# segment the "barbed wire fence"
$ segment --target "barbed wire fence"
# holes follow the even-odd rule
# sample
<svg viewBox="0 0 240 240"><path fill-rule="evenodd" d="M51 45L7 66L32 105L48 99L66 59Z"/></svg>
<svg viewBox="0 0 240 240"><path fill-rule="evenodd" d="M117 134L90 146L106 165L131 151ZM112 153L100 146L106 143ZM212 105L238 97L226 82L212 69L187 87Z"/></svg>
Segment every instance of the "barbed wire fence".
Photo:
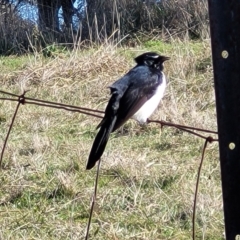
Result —
<svg viewBox="0 0 240 240"><path fill-rule="evenodd" d="M9 126L3 145L1 152L0 159L0 171L2 168L2 163L4 154L10 134L13 129L13 126L19 109L21 105L27 105L27 104L40 106L41 107L46 107L58 109L67 111L76 112L98 118L103 118L104 111L71 105L55 102L32 98L26 96L27 91L25 91L19 95L4 91L0 90L0 94L4 95L4 97L0 97L0 101L9 101L18 102L16 107ZM203 147L197 175L194 197L193 207L192 224L192 239L195 240L195 223L197 200L198 188L200 180L202 166L203 164L205 153L207 147L210 143L219 141L218 139L210 135L206 136L201 133L217 135L218 132L210 130L189 126L181 125L174 123L158 120L152 120L148 119L148 124L153 123L159 124L161 128L166 127L172 127L196 136L205 140ZM96 199L99 174L101 159L98 162L96 175L93 195L92 198L89 216L86 231L85 240L87 240L89 236L90 229L94 206Z"/></svg>

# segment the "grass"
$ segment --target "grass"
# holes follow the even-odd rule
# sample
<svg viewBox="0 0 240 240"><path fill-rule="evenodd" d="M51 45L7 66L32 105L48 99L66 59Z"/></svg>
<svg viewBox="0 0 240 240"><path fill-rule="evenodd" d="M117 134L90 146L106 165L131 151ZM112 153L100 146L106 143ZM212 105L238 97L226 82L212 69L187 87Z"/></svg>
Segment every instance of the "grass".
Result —
<svg viewBox="0 0 240 240"><path fill-rule="evenodd" d="M100 120L84 115L60 110L29 105L22 105L20 109L5 152L0 181L0 239L84 239L95 178L95 170L85 171L86 161L96 132L95 128ZM97 200L92 221L90 239L177 239L191 239L191 224L193 202L197 173L204 141L196 137L169 127L160 128L155 124L148 125L146 129L142 129L136 122L130 120L117 132L112 135L104 154L101 168ZM168 86L164 99L151 119L159 119L181 124L216 130L215 100L213 82L210 45L209 41L195 42L187 42L173 41L168 43L150 41L134 48L115 48L110 45L90 50L55 53L54 57L47 58L37 53L33 56L1 58L1 67L0 78L2 90L20 94L25 89L30 89L26 96L103 110L109 98L108 85L123 75L134 65L132 57L149 50L157 51L172 58L165 65L165 73L168 77ZM224 225L223 221L218 144L214 143L208 146L202 170L198 197L196 221L196 231L197 239L223 239ZM0 101L0 144L2 147L16 104L16 102Z"/></svg>

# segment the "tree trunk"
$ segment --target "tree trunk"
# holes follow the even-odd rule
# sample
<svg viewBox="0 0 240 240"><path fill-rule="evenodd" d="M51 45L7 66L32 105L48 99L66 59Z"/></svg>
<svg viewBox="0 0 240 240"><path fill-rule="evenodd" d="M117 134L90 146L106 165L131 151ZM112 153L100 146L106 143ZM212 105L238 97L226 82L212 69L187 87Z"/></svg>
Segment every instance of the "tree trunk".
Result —
<svg viewBox="0 0 240 240"><path fill-rule="evenodd" d="M50 30L55 32L59 32L59 23L58 12L61 5L59 4L61 3L60 0L55 0L51 1L47 0L37 0L39 15L39 26L42 31Z"/></svg>
<svg viewBox="0 0 240 240"><path fill-rule="evenodd" d="M55 32L60 32L59 19L58 15L60 7L62 6L64 24L66 28L70 28L72 24L72 19L74 12L74 8L73 4L76 0L51 0L53 1L45 0L37 0L38 5L39 17L39 25L41 30L51 30Z"/></svg>
<svg viewBox="0 0 240 240"><path fill-rule="evenodd" d="M72 24L72 18L74 14L74 8L73 3L74 5L75 0L61 0L62 9L63 13L64 23L66 28L71 28Z"/></svg>

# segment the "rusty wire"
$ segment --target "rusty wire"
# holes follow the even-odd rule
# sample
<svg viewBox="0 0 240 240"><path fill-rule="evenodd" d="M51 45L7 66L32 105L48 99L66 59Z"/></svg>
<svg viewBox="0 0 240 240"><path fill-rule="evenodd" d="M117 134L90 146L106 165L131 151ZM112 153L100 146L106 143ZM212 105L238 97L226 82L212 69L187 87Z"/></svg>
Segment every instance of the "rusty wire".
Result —
<svg viewBox="0 0 240 240"><path fill-rule="evenodd" d="M18 102L10 125L5 139L1 153L0 160L0 169L2 169L2 161L4 153L10 133L13 127L14 122L18 112L20 105L30 104L40 106L53 108L60 109L73 112L77 112L91 116L99 118L103 118L103 116L94 113L104 114L104 112L96 109L92 109L88 108L65 104L49 101L26 97L25 95L27 91L24 91L23 94L19 95L0 90L0 93L7 95L12 97L1 97L0 100L10 101L14 101ZM196 131L214 134L218 134L218 132L189 126L181 125L164 121L158 120L149 120L148 118L148 123L156 123L161 125L161 128L165 126L174 127L178 129L189 133L201 138L205 139L205 141L203 149L200 163L197 176L196 187L194 197L193 209L192 226L192 236L193 240L195 239L195 220L197 200L198 186L199 186L201 170L204 158L206 147L207 149L207 144L219 140L209 136L205 136L201 134L194 132ZM89 235L90 228L93 211L97 195L97 188L99 176L101 158L98 163L93 195L91 205L88 223L86 233L85 240L87 240Z"/></svg>
<svg viewBox="0 0 240 240"><path fill-rule="evenodd" d="M199 184L200 180L200 176L203 163L205 153L207 146L207 144L212 142L213 141L212 137L209 137L205 140L202 152L201 160L199 166L197 175L197 179L195 192L194 197L193 211L192 220L192 239L195 240L195 219L196 213L197 197Z"/></svg>
<svg viewBox="0 0 240 240"><path fill-rule="evenodd" d="M18 96L18 100L17 98L18 103L15 110L14 115L13 114L12 120L7 133L6 137L4 141L3 147L1 152L0 161L0 170L2 166L2 161L4 153L8 139L11 131L13 127L14 122L20 106L20 104L24 104L24 100L26 91L24 91L24 93L22 95Z"/></svg>
<svg viewBox="0 0 240 240"><path fill-rule="evenodd" d="M88 222L85 238L85 240L87 240L89 236L89 234L91 222L92 217L95 203L97 196L97 190L99 175L100 169L101 157L98 162L97 168L95 181L94 188L94 192L92 198L90 212Z"/></svg>

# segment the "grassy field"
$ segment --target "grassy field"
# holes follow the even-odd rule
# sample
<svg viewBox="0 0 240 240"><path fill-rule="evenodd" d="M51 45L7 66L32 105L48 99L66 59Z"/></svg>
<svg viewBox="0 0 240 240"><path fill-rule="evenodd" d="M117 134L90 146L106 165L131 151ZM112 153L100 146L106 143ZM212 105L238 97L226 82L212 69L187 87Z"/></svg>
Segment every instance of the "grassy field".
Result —
<svg viewBox="0 0 240 240"><path fill-rule="evenodd" d="M25 104L21 105L5 151L0 181L0 239L84 239L88 218L96 171L86 171L85 166L99 119L77 113ZM90 239L112 239L117 240L134 239L138 240L167 239L191 239L193 203L196 181L204 140L173 128L160 126L152 123L143 129L131 119L117 132L112 135L102 159L97 201L94 211L90 233ZM211 59L210 41L206 40L201 42L185 42L175 41L164 43L157 41L149 41L134 48L114 47L110 45L82 50L52 52L52 57L46 58L40 53L21 57L16 56L0 57L0 73L1 89L18 94L29 89L27 96L52 101L103 110L109 98L108 86L124 74L134 65L133 58L145 51L156 51L172 58L165 65L165 73L168 78L167 91L158 109L151 118L207 129L216 130L215 100ZM212 143L207 149L200 180L196 218L196 239L224 239L224 230L218 147L218 143ZM16 102L0 101L0 146L2 146L16 106Z"/></svg>

